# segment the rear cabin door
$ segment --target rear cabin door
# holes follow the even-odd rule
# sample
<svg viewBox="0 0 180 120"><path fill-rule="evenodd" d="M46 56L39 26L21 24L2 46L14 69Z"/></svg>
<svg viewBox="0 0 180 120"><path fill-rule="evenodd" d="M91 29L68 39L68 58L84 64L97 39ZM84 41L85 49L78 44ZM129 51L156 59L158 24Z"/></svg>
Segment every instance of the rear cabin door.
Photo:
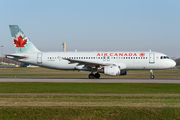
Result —
<svg viewBox="0 0 180 120"><path fill-rule="evenodd" d="M154 64L155 62L155 54L154 53L150 53L149 56L149 62L150 64Z"/></svg>
<svg viewBox="0 0 180 120"><path fill-rule="evenodd" d="M42 53L38 53L37 56L37 63L40 63L38 64L42 63Z"/></svg>

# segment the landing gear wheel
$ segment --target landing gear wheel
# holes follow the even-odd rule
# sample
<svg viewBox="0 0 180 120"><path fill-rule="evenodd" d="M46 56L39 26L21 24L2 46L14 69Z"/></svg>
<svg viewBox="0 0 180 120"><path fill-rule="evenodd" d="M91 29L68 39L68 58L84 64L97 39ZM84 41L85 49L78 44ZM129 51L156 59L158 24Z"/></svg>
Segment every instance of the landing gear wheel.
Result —
<svg viewBox="0 0 180 120"><path fill-rule="evenodd" d="M94 79L94 74L89 74L88 78L89 76L89 79Z"/></svg>
<svg viewBox="0 0 180 120"><path fill-rule="evenodd" d="M150 78L152 79L156 78L155 77L153 73L153 70L150 70L150 74L151 74Z"/></svg>
<svg viewBox="0 0 180 120"><path fill-rule="evenodd" d="M100 74L98 73L97 73L93 76L98 79L99 77L100 79Z"/></svg>
<svg viewBox="0 0 180 120"><path fill-rule="evenodd" d="M150 78L153 79L156 77L153 75L151 75Z"/></svg>

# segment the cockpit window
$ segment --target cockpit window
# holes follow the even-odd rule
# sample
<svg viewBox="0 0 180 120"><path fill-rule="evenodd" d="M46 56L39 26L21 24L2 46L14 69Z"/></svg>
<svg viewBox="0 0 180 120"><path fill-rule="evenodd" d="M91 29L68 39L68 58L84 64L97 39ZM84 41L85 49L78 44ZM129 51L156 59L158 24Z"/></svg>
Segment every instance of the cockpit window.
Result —
<svg viewBox="0 0 180 120"><path fill-rule="evenodd" d="M169 57L167 56L161 56L161 59L169 59Z"/></svg>

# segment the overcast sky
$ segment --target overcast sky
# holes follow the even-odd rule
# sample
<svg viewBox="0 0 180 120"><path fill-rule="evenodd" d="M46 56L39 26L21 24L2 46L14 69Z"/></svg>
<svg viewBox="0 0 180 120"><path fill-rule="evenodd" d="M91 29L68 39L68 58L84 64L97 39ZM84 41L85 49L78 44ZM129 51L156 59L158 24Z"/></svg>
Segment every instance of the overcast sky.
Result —
<svg viewBox="0 0 180 120"><path fill-rule="evenodd" d="M79 51L149 51L150 48L153 51L164 53L171 57L180 58L180 0L27 0L0 0L0 45L3 45L4 54L10 53L14 53L13 42L10 34L9 25L18 25L32 41L36 47L42 51L63 51L62 43L66 41L67 47L67 51L74 51L75 48Z"/></svg>

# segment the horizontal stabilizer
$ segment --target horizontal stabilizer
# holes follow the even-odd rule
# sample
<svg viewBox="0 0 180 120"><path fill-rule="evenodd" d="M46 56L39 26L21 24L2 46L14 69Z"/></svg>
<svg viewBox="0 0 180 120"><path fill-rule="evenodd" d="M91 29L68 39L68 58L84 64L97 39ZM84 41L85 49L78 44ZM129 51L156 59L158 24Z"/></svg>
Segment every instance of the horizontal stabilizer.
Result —
<svg viewBox="0 0 180 120"><path fill-rule="evenodd" d="M8 58L12 58L13 57L15 59L23 59L28 58L26 56L22 56L14 55L5 55L7 59Z"/></svg>

